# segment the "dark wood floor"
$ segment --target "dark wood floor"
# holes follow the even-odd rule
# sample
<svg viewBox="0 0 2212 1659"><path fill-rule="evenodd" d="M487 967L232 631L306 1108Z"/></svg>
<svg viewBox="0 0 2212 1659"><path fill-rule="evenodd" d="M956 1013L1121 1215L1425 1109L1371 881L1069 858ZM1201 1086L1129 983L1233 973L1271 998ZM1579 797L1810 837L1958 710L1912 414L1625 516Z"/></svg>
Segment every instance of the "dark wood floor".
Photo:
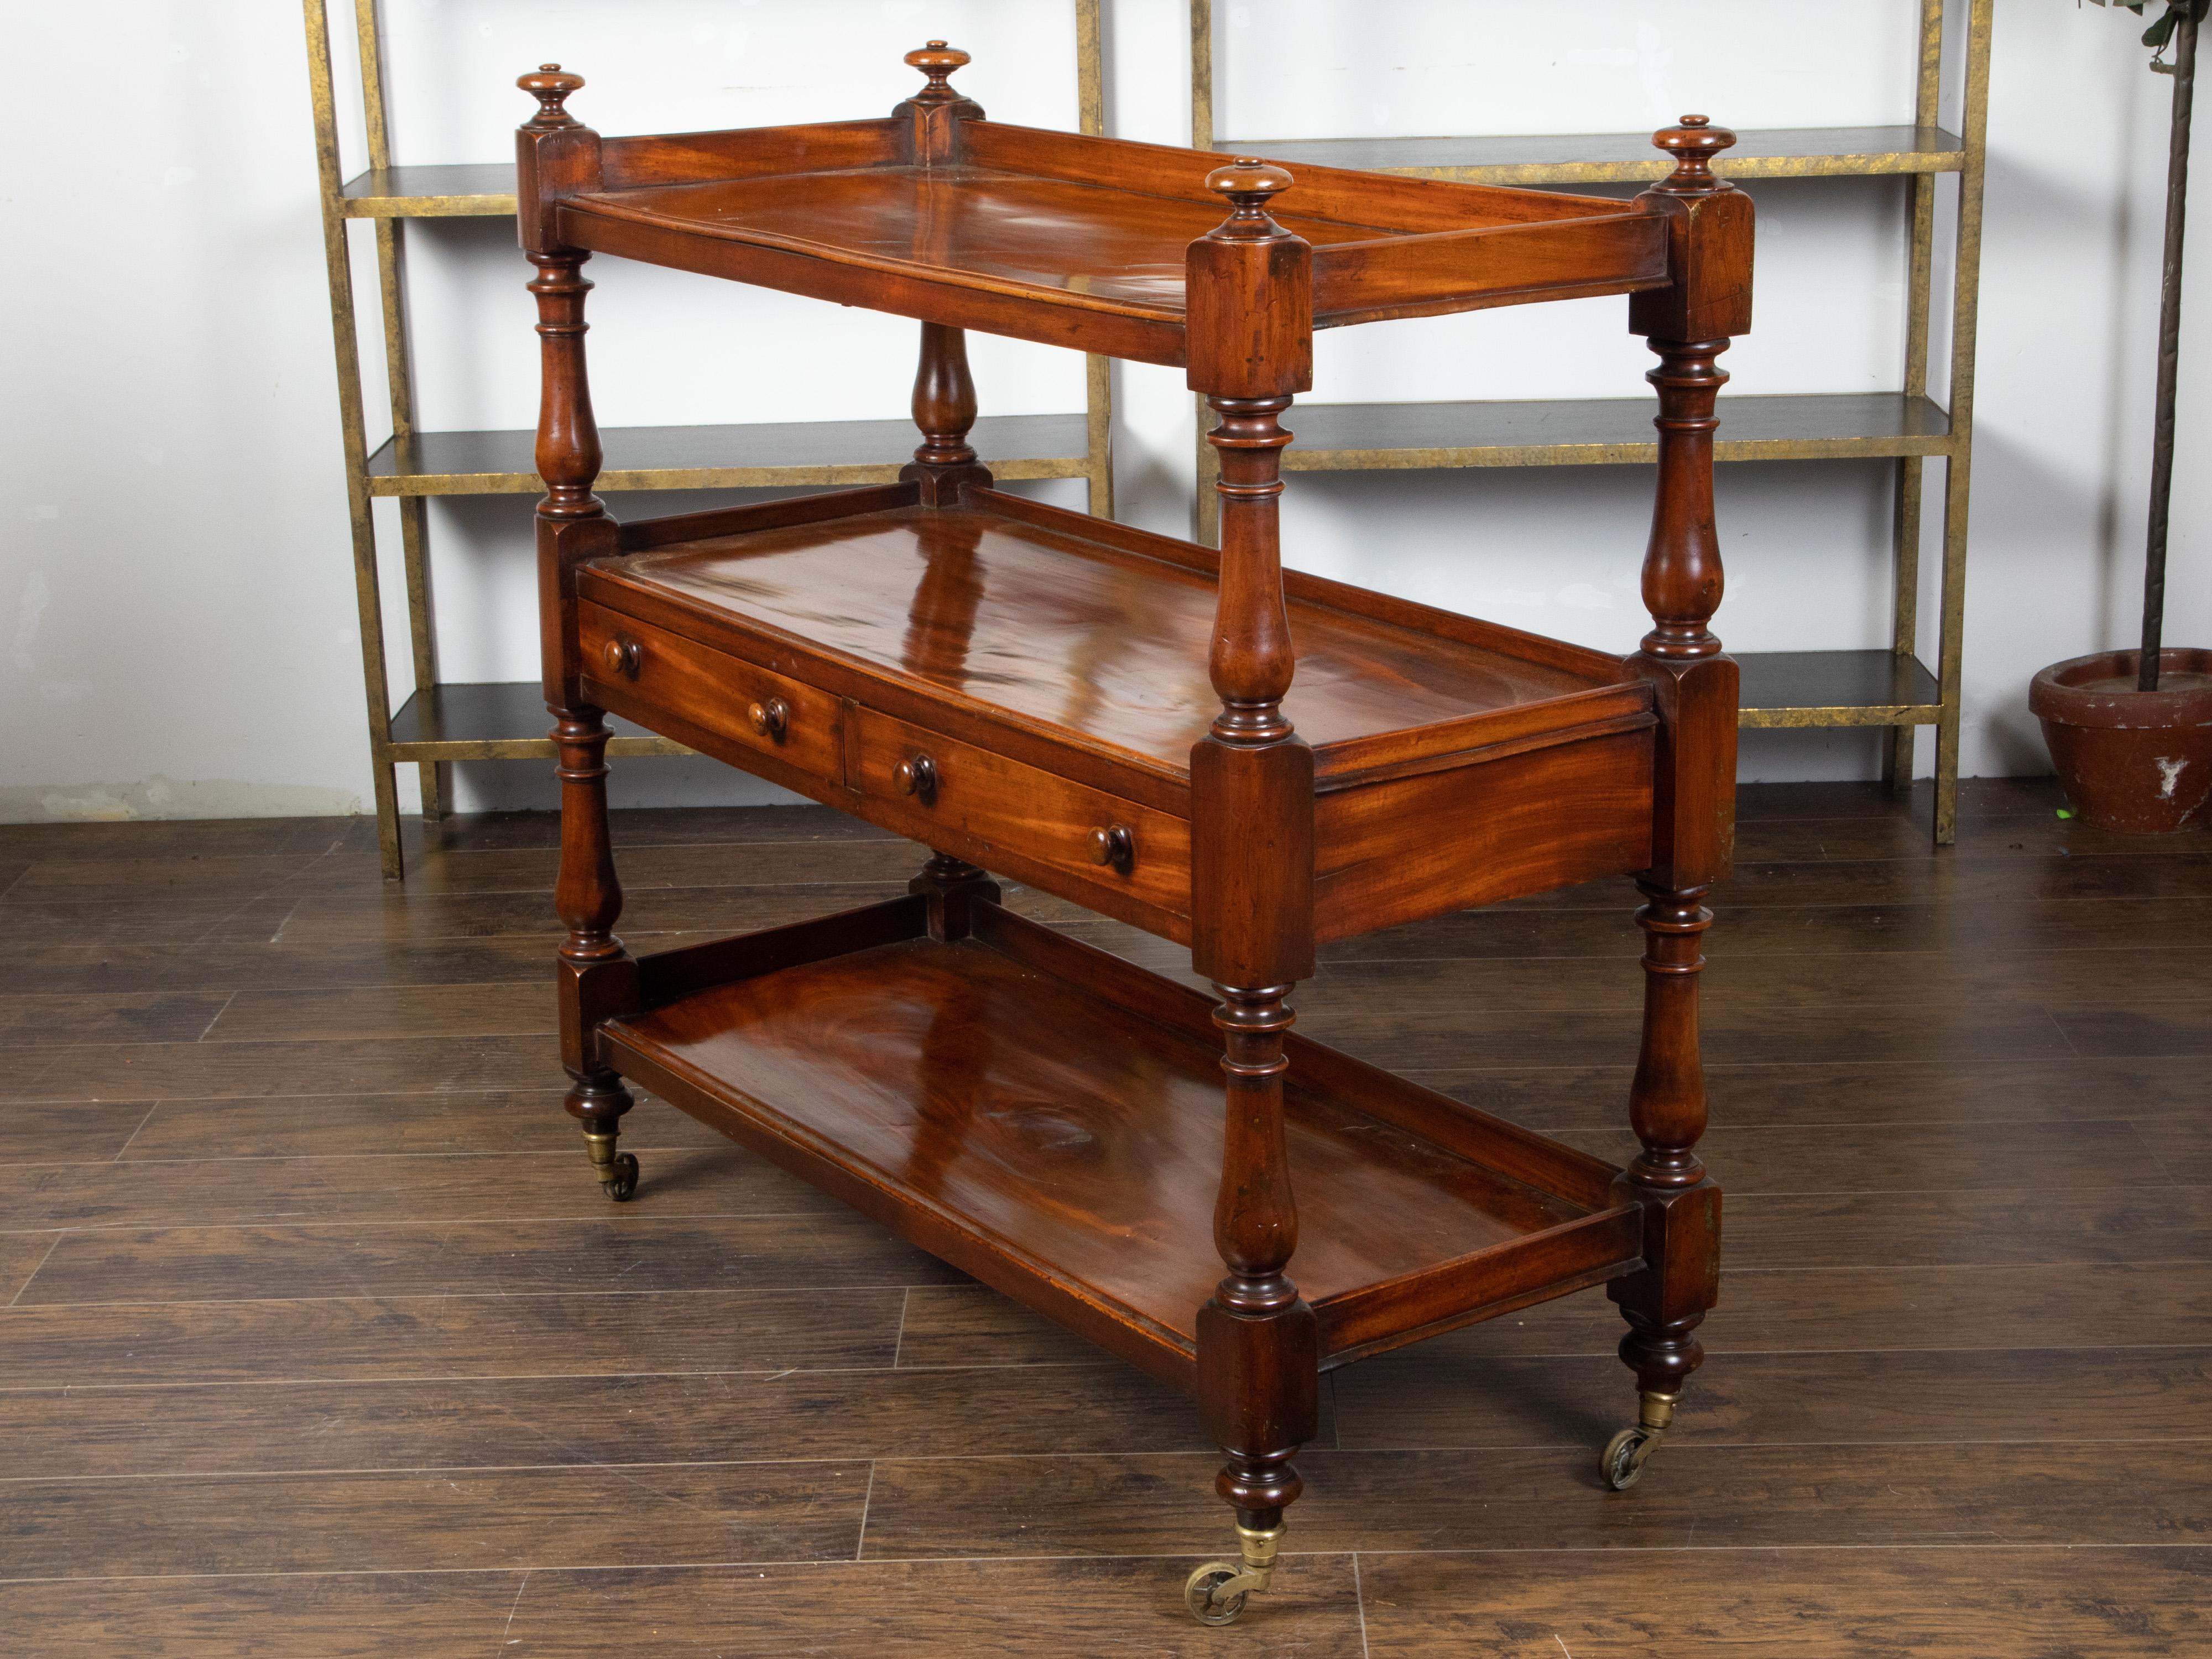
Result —
<svg viewBox="0 0 2212 1659"><path fill-rule="evenodd" d="M1612 1308L1585 1293L1337 1376L1278 1589L1231 1631L1201 1631L1181 1610L1182 1574L1230 1540L1189 1407L650 1101L627 1121L645 1179L629 1207L605 1203L559 1103L548 970L551 823L532 817L457 821L401 890L385 888L362 825L311 820L0 829L0 1024L15 1056L0 1228L0 1379L10 1421L0 1496L0 1651L30 1656L1088 1655L2120 1658L2212 1654L2212 840L2119 840L2057 819L2048 784L1969 784L1960 848L1931 856L1917 818L1856 786L1747 790L1740 874L1717 902L1708 1026L1716 1117L1706 1153L1730 1194L1724 1295L1679 1431L1630 1494L1600 1489L1595 1452L1631 1408ZM1610 1156L1626 1157L1622 1114L1640 994L1628 895L1614 884L1339 945L1299 1000L1304 1030ZM631 939L770 924L900 890L916 849L816 810L629 815L620 823ZM1176 953L1027 894L1023 904L1163 967Z"/></svg>

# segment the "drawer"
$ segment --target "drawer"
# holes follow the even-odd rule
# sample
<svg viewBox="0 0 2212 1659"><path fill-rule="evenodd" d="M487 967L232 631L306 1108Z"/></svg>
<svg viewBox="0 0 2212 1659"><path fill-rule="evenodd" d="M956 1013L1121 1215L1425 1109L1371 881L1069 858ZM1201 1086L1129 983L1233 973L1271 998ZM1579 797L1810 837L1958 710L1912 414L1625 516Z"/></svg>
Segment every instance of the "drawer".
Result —
<svg viewBox="0 0 2212 1659"><path fill-rule="evenodd" d="M1164 928L1158 915L1139 921L1176 938L1186 934L1189 904L1189 827L1185 820L866 709L854 709L848 783L872 802L889 805L907 833L930 842L933 826L941 826L937 846L1131 921L1131 905L1181 920L1185 925ZM963 848L948 830L984 847ZM1118 895L1123 904L1099 903ZM992 862L994 852L1014 857Z"/></svg>
<svg viewBox="0 0 2212 1659"><path fill-rule="evenodd" d="M699 729L834 784L842 778L841 702L820 690L738 658L586 601L578 606L583 677L588 687L605 690L611 708L651 726L651 712L661 710Z"/></svg>

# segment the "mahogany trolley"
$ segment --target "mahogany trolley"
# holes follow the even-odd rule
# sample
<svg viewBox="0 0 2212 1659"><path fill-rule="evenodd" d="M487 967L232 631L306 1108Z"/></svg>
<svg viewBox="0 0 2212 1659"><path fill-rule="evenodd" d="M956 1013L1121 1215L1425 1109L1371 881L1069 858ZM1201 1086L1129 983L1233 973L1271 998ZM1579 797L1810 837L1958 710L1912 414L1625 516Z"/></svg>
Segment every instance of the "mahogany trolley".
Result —
<svg viewBox="0 0 2212 1659"><path fill-rule="evenodd" d="M558 992L568 1099L609 1196L630 1197L639 1170L615 1145L633 1080L995 1288L1195 1395L1242 1543L1242 1560L1201 1566L1186 1589L1197 1618L1226 1624L1270 1579L1324 1370L1600 1283L1623 1310L1642 1411L1602 1455L1610 1486L1635 1481L1703 1354L1694 1331L1715 1299L1720 1194L1693 1151L1706 1119L1696 1017L1705 896L1731 860L1737 671L1707 627L1723 590L1711 499L1718 356L1750 324L1752 204L1710 170L1733 136L1694 116L1656 137L1676 171L1632 203L1243 160L994 124L948 82L968 55L936 42L906 57L928 82L884 120L605 139L564 111L583 81L551 65L520 81L541 107L519 134L520 220L544 349L538 524L545 682L563 790ZM1656 355L1660 478L1641 591L1655 626L1626 659L1292 572L1278 562L1282 416L1310 381L1315 328L1616 293ZM586 381L583 264L598 252L905 315L922 323L913 410L923 441L896 484L618 526L591 492L601 459ZM1628 1113L1643 1151L1625 1170L1291 1035L1292 986L1314 973L1316 943L1624 872L1644 893L1645 1007ZM906 897L798 925L634 957L623 946L605 792L605 710L932 848ZM998 492L966 440L976 413L966 329L1183 368L1218 416L1220 552ZM1186 945L1217 1001L1012 914L988 870Z"/></svg>

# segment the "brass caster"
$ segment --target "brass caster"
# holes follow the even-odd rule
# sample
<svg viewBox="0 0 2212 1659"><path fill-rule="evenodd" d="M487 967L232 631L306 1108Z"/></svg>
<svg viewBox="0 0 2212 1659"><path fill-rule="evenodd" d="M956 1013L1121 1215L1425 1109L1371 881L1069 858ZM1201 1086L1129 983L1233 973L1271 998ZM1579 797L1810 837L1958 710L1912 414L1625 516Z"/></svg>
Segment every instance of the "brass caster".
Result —
<svg viewBox="0 0 2212 1659"><path fill-rule="evenodd" d="M1613 1491L1626 1491L1639 1480L1644 1464L1659 1446L1672 1423L1680 1395L1645 1392L1640 1395L1639 1425L1619 1432L1608 1443L1601 1458L1601 1475L1606 1485Z"/></svg>
<svg viewBox="0 0 2212 1659"><path fill-rule="evenodd" d="M1241 1566L1222 1562L1210 1562L1196 1569L1185 1582L1186 1604L1197 1621L1210 1626L1224 1626L1235 1621L1243 1611L1248 1595L1269 1587L1283 1528L1252 1529L1237 1527L1243 1559Z"/></svg>
<svg viewBox="0 0 2212 1659"><path fill-rule="evenodd" d="M639 1179L640 1167L635 1154L615 1152L616 1134L586 1133L586 1141L593 1171L610 1200L624 1203L635 1194Z"/></svg>

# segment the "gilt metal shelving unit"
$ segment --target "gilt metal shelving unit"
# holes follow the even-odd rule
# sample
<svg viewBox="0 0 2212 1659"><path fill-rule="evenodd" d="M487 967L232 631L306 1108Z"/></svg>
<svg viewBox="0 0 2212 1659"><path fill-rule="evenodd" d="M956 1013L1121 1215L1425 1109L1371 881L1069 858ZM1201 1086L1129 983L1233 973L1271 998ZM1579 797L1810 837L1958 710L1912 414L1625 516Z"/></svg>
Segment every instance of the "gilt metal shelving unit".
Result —
<svg viewBox="0 0 2212 1659"><path fill-rule="evenodd" d="M404 222L431 217L513 217L517 200L514 163L392 166L384 82L382 33L377 0L353 0L369 166L350 179L342 172L330 23L325 0L303 0L380 854L386 878L403 875L396 767L416 763L425 817L441 814L441 763L556 757L538 682L456 684L440 680L427 549L427 499L437 495L536 495L540 490L530 430L427 433L418 430L405 313ZM863 485L893 482L913 442L910 422L868 420L607 429L599 491ZM1085 410L1075 413L984 417L970 439L999 479L1085 478L1093 514L1112 516L1109 360L1087 358ZM392 437L371 449L348 226L355 219L374 224ZM392 702L374 501L382 496L398 501L415 690L395 708ZM1103 132L1101 0L1075 0L1079 131L1096 137ZM618 720L611 755L684 755L684 746Z"/></svg>
<svg viewBox="0 0 2212 1659"><path fill-rule="evenodd" d="M1724 398L1718 461L1893 459L1897 467L1893 646L1887 649L1736 653L1742 672L1741 723L1744 727L1888 727L1883 770L1893 788L1910 787L1917 728L1933 725L1937 734L1933 836L1938 845L1955 841L1963 617L1991 27L1994 0L1950 0L1961 21L1946 28L1946 0L1921 0L1913 125L1746 131L1715 169L1735 181L1898 175L1912 179L1905 384L1898 392ZM1310 471L1656 463L1649 398L1604 399L1299 405L1285 470ZM1216 138L1212 0L1190 0L1193 147L1262 156L1295 169L1300 161L1483 184L1544 186L1656 181L1669 167L1644 134L1323 139ZM1937 175L1958 174L1948 401L1929 393L1930 325L1935 298ZM1920 560L1926 462L1946 461L1937 665L1932 673L1919 655ZM1199 449L1199 540L1216 541L1215 455L1201 435ZM1946 48L1964 53L1960 131L1940 125Z"/></svg>

